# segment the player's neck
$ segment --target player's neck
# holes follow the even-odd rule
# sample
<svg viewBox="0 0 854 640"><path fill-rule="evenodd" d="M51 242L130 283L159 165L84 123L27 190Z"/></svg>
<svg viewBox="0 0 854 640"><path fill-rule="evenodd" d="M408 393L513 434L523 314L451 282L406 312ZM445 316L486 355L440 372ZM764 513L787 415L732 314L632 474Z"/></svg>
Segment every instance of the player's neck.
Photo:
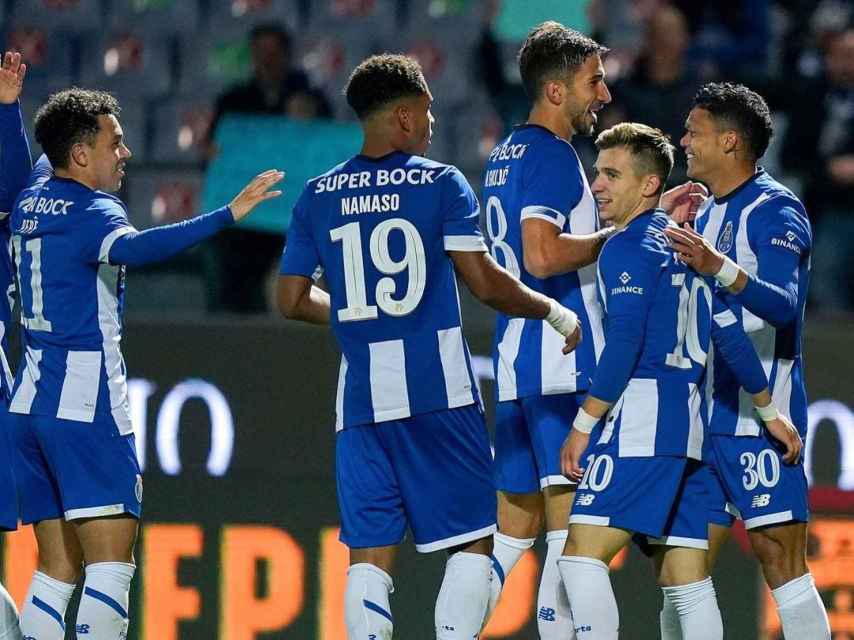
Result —
<svg viewBox="0 0 854 640"><path fill-rule="evenodd" d="M550 109L536 103L531 110L526 124L540 126L550 131L567 142L571 142L574 132L569 122L555 109Z"/></svg>
<svg viewBox="0 0 854 640"><path fill-rule="evenodd" d="M757 169L754 164L740 164L730 168L720 171L719 175L710 176L708 180L704 180L715 198L722 198L728 195L747 181L755 174Z"/></svg>
<svg viewBox="0 0 854 640"><path fill-rule="evenodd" d="M93 190L97 190L97 187L93 181L84 176L79 174L79 172L71 171L69 169L57 168L54 171L54 175L60 178L72 180L81 184Z"/></svg>
<svg viewBox="0 0 854 640"><path fill-rule="evenodd" d="M613 226L618 230L622 230L636 218L646 212L657 207L660 202L660 196L649 198L643 198L639 201L628 215L619 222L615 221Z"/></svg>

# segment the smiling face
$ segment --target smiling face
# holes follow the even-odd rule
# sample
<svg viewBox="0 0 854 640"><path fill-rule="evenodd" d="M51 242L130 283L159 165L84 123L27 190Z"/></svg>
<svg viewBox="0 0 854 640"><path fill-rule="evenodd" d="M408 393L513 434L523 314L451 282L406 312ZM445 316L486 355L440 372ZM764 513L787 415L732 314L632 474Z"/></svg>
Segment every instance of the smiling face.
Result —
<svg viewBox="0 0 854 640"><path fill-rule="evenodd" d="M686 153L688 177L697 180L707 180L710 174L718 171L725 157L725 150L723 136L715 120L708 111L699 107L694 107L690 112L685 125L685 133L680 141L680 145Z"/></svg>
<svg viewBox="0 0 854 640"><path fill-rule="evenodd" d="M597 176L591 185L591 190L597 203L600 217L618 227L623 225L631 215L643 208L644 200L655 194L660 182L657 176L638 173L635 159L627 147L621 146L600 150L594 168Z"/></svg>
<svg viewBox="0 0 854 640"><path fill-rule="evenodd" d="M591 55L585 61L571 76L566 86L567 90L564 106L564 113L574 134L591 135L598 120L597 112L611 101L611 94L605 82L605 73L600 55Z"/></svg>
<svg viewBox="0 0 854 640"><path fill-rule="evenodd" d="M125 174L125 164L132 154L124 142L122 128L114 115L98 115L99 130L91 144L84 142L78 144L72 151L72 157L79 164L87 185L94 189L110 192L115 192L120 188L122 180Z"/></svg>

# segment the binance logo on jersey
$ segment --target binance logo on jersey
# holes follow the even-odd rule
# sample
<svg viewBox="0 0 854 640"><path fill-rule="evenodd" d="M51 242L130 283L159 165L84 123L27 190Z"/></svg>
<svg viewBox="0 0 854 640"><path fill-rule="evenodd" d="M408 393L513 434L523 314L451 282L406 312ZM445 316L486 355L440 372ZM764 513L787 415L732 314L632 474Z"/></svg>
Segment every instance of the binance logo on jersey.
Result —
<svg viewBox="0 0 854 640"><path fill-rule="evenodd" d="M596 497L595 494L589 493L578 494L576 501L576 505L581 506L590 506Z"/></svg>
<svg viewBox="0 0 854 640"><path fill-rule="evenodd" d="M611 295L615 295L629 293L639 295L643 295L644 290L643 287L627 285L631 280L631 275L625 271L618 277L623 286L615 287L611 289Z"/></svg>
<svg viewBox="0 0 854 640"><path fill-rule="evenodd" d="M777 246L785 248L799 255L801 254L801 248L793 242L798 238L796 233L792 231L788 231L785 235L785 238L773 238L771 241L772 246Z"/></svg>
<svg viewBox="0 0 854 640"><path fill-rule="evenodd" d="M758 494L754 495L751 503L751 508L762 508L767 507L770 503L771 498L770 494Z"/></svg>
<svg viewBox="0 0 854 640"><path fill-rule="evenodd" d="M69 207L74 205L75 202L59 199L31 196L22 200L20 204L21 209L26 213L41 213L55 215L67 215Z"/></svg>

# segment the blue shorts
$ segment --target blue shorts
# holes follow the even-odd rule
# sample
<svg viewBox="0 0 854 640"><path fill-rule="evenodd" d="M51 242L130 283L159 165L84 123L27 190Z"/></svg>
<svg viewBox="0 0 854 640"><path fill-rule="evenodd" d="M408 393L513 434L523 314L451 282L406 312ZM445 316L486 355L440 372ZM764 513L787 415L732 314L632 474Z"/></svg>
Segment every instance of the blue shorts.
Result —
<svg viewBox="0 0 854 640"><path fill-rule="evenodd" d="M0 399L0 530L7 531L15 530L17 526L19 513L15 476L13 470L13 453L11 433L11 419L4 403Z"/></svg>
<svg viewBox="0 0 854 640"><path fill-rule="evenodd" d="M396 545L403 541L407 526L412 530L417 551L429 552L461 545L492 535L496 530L496 496L492 476L492 460L488 436L482 414L476 404L458 408L418 415L405 419L352 427L338 432L336 442L336 479L342 524L340 540L352 549Z"/></svg>
<svg viewBox="0 0 854 640"><path fill-rule="evenodd" d="M572 393L541 396L532 396L516 400L497 402L496 409L495 452L496 486L501 491L518 494L534 493L548 486L574 484L561 473L560 450L568 434L585 394Z"/></svg>
<svg viewBox="0 0 854 640"><path fill-rule="evenodd" d="M137 518L141 515L142 483L133 434L119 435L113 419L99 420L98 415L92 424L46 416L11 414L14 446L14 469L18 485L22 521L26 524L63 517L68 520L128 514Z"/></svg>
<svg viewBox="0 0 854 640"><path fill-rule="evenodd" d="M744 521L744 525L748 529L791 522L805 522L809 521L808 487L803 464L789 465L783 463L778 443L765 430L758 436L737 436L711 435L713 460L727 499L727 510Z"/></svg>
<svg viewBox="0 0 854 640"><path fill-rule="evenodd" d="M612 443L591 446L585 454L585 474L578 486L570 517L569 524L585 524L623 529L647 537L646 543L703 549L708 549L708 467L697 461L675 457L620 457L616 455L618 444L616 440Z"/></svg>

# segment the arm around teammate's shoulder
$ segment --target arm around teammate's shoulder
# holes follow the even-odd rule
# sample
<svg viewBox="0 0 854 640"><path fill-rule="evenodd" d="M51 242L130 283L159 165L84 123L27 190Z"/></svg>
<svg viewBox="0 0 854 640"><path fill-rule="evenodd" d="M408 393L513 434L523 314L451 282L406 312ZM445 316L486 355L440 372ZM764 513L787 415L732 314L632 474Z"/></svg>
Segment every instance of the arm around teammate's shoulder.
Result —
<svg viewBox="0 0 854 640"><path fill-rule="evenodd" d="M283 274L279 278L277 288L277 307L282 315L286 318L321 325L329 324L331 304L329 294L325 291L313 284L312 279L304 276Z"/></svg>
<svg viewBox="0 0 854 640"><path fill-rule="evenodd" d="M595 262L605 241L613 232L612 228L603 229L594 233L582 235L565 233L552 223L545 220L531 217L522 220L522 236L523 258L525 269L533 276L542 279L574 271Z"/></svg>

